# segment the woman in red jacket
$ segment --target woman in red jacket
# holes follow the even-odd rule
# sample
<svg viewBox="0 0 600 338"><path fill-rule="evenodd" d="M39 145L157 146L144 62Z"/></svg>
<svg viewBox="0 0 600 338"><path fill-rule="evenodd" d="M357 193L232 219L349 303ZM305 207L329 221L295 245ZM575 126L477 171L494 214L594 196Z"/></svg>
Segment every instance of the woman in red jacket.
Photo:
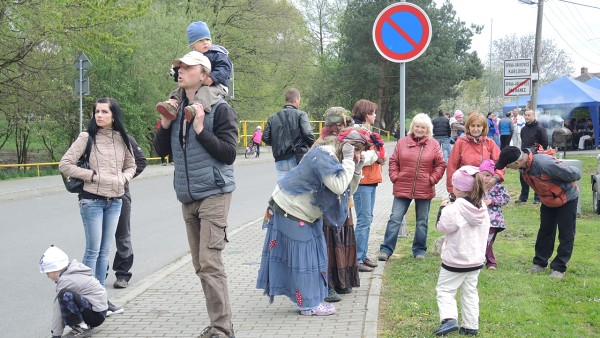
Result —
<svg viewBox="0 0 600 338"><path fill-rule="evenodd" d="M451 152L447 163L446 178L446 184L448 192L453 199L452 190L452 174L459 168L466 165L470 165L479 167L484 160L490 159L497 163L500 153L500 149L493 139L486 136L488 132L488 127L487 118L477 111L469 114L466 121L465 128L465 133L457 139ZM498 170L496 169L492 179L491 178L486 186L487 191L497 183L503 181L504 175L504 170Z"/></svg>
<svg viewBox="0 0 600 338"><path fill-rule="evenodd" d="M415 200L416 216L416 228L411 252L416 259L423 259L427 248L427 239L428 219L431 201L436 195L435 186L442 178L446 167L440 145L433 137L433 125L428 115L421 113L414 117L410 126L408 135L397 142L389 163L389 177L393 184L394 201L390 218L387 224L384 240L380 247L379 261L386 261L395 250L400 226L411 202Z"/></svg>

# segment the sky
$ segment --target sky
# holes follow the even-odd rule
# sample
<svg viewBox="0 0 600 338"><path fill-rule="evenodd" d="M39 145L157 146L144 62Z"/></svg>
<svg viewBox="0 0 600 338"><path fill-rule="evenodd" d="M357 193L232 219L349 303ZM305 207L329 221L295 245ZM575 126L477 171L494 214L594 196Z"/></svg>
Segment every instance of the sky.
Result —
<svg viewBox="0 0 600 338"><path fill-rule="evenodd" d="M571 56L574 72L570 75L575 76L580 75L582 67L587 67L589 72L600 72L600 19L600 0L545 0L543 7L542 39L553 39L557 46ZM472 23L485 26L481 33L472 39L472 50L476 50L482 61L487 62L490 46L490 40L499 39L511 34L519 36L535 34L537 15L537 5L522 4L517 0L450 0L456 12L456 16L468 26ZM444 0L435 0L436 4L440 7Z"/></svg>

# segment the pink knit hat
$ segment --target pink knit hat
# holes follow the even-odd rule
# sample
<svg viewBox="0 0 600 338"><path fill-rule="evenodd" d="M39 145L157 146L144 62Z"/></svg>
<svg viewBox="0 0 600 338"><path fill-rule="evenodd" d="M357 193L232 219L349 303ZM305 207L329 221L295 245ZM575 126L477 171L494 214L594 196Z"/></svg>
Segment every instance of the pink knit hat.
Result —
<svg viewBox="0 0 600 338"><path fill-rule="evenodd" d="M475 179L473 175L474 175L480 172L478 168L474 166L462 166L452 174L452 183L454 187L461 191L468 192L473 190L474 186Z"/></svg>
<svg viewBox="0 0 600 338"><path fill-rule="evenodd" d="M487 171L492 174L494 174L495 170L495 164L493 160L489 159L485 160L484 160L479 167L479 170L480 172Z"/></svg>
<svg viewBox="0 0 600 338"><path fill-rule="evenodd" d="M464 116L462 111L460 110L455 110L454 114L453 116L458 119L458 118L462 118Z"/></svg>

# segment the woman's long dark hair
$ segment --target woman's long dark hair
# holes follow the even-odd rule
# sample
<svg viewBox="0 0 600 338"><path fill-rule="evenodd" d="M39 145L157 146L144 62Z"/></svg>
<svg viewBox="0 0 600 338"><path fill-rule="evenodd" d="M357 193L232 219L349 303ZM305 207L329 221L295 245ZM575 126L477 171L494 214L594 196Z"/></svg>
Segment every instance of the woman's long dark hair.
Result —
<svg viewBox="0 0 600 338"><path fill-rule="evenodd" d="M93 106L92 117L87 127L87 131L93 142L95 144L96 140L96 136L99 129L95 119L95 111L98 103L108 103L113 117L113 129L119 132L122 137L125 144L129 152L133 154L130 144L128 135L124 126L122 122L122 115L120 107L117 101L112 98L102 97L95 102Z"/></svg>

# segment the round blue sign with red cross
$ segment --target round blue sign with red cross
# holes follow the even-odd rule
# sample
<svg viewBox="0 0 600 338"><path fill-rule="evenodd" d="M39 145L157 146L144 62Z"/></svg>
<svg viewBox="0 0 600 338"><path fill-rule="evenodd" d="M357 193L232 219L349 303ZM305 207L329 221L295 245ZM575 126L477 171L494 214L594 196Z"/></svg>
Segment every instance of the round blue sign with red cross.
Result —
<svg viewBox="0 0 600 338"><path fill-rule="evenodd" d="M431 23L429 18L425 12L419 7L411 3L402 2L393 4L384 9L379 15L375 21L373 28L373 39L376 48L382 56L391 61L399 63L411 61L417 58L425 51L429 44L431 39Z"/></svg>

